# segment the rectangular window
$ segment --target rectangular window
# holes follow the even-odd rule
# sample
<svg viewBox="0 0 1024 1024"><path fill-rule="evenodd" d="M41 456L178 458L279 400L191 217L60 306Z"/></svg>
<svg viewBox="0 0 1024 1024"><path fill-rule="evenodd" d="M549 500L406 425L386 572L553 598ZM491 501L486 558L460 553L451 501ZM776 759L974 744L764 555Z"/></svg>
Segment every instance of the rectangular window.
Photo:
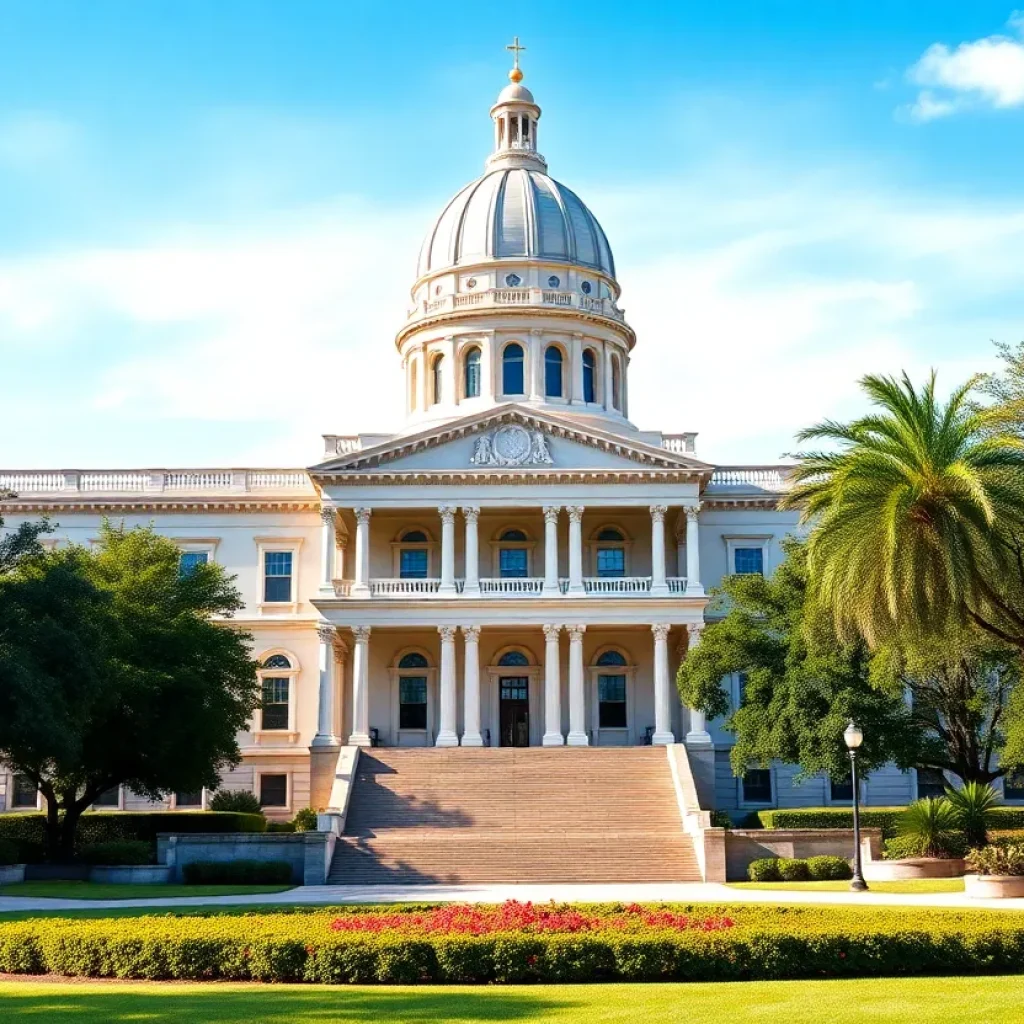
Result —
<svg viewBox="0 0 1024 1024"><path fill-rule="evenodd" d="M1004 778L1003 786L1004 788L1004 798L1008 800L1024 800L1024 771L1019 771L1009 772Z"/></svg>
<svg viewBox="0 0 1024 1024"><path fill-rule="evenodd" d="M746 698L746 690L748 683L748 673L740 671L737 675L737 707L742 707Z"/></svg>
<svg viewBox="0 0 1024 1024"><path fill-rule="evenodd" d="M209 553L205 551L182 551L179 557L179 575L184 578L192 574L197 566L207 564L209 560Z"/></svg>
<svg viewBox="0 0 1024 1024"><path fill-rule="evenodd" d="M501 578L526 578L528 574L528 553L526 549L520 548L502 548L499 553L499 569Z"/></svg>
<svg viewBox="0 0 1024 1024"><path fill-rule="evenodd" d="M289 723L289 682L288 678L264 677L262 684L262 730L287 730Z"/></svg>
<svg viewBox="0 0 1024 1024"><path fill-rule="evenodd" d="M937 798L945 795L946 783L945 776L941 770L933 768L918 768L917 773L917 792L918 798L931 797Z"/></svg>
<svg viewBox="0 0 1024 1024"><path fill-rule="evenodd" d="M429 552L425 549L403 549L400 553L400 579L424 579L428 578L429 558Z"/></svg>
<svg viewBox="0 0 1024 1024"><path fill-rule="evenodd" d="M737 547L734 552L734 574L763 574L763 547Z"/></svg>
<svg viewBox="0 0 1024 1024"><path fill-rule="evenodd" d="M418 730L427 730L427 677L401 677L399 683L400 690L399 729Z"/></svg>
<svg viewBox="0 0 1024 1024"><path fill-rule="evenodd" d="M35 809L38 805L38 793L35 785L28 776L21 774L14 774L12 782L12 808L28 808Z"/></svg>
<svg viewBox="0 0 1024 1024"><path fill-rule="evenodd" d="M598 677L599 728L623 728L627 727L626 702L626 675L602 675Z"/></svg>
<svg viewBox="0 0 1024 1024"><path fill-rule="evenodd" d="M283 774L265 774L260 777L260 806L265 807L287 807L287 776Z"/></svg>
<svg viewBox="0 0 1024 1024"><path fill-rule="evenodd" d="M196 792L175 792L175 806L179 809L194 807L198 808L202 806L202 791Z"/></svg>
<svg viewBox="0 0 1024 1024"><path fill-rule="evenodd" d="M748 770L743 777L742 781L743 793L743 799L745 803L755 803L770 804L772 800L771 770L758 768Z"/></svg>
<svg viewBox="0 0 1024 1024"><path fill-rule="evenodd" d="M119 805L119 787L115 786L100 794L93 802L92 807L112 808L116 809Z"/></svg>
<svg viewBox="0 0 1024 1024"><path fill-rule="evenodd" d="M264 601L268 603L292 603L292 568L293 554L289 551L266 551L264 555Z"/></svg>
<svg viewBox="0 0 1024 1024"><path fill-rule="evenodd" d="M597 576L603 578L616 578L625 576L625 550L619 546L614 548L599 548L596 553L597 559Z"/></svg>
<svg viewBox="0 0 1024 1024"><path fill-rule="evenodd" d="M853 797L852 778L847 778L843 780L830 779L830 799L834 802L852 802Z"/></svg>

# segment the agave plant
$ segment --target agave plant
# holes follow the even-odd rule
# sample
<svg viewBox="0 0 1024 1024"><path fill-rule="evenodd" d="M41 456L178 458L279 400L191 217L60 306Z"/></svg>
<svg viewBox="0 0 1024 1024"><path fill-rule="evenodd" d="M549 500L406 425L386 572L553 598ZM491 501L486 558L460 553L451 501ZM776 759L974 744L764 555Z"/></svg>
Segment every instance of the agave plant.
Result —
<svg viewBox="0 0 1024 1024"><path fill-rule="evenodd" d="M897 832L912 844L916 855L930 857L950 857L960 854L965 844L957 812L949 800L944 797L935 798L927 797L910 803L897 822Z"/></svg>
<svg viewBox="0 0 1024 1024"><path fill-rule="evenodd" d="M960 789L947 789L946 797L954 809L960 828L963 832L969 845L976 848L985 846L988 841L988 831L994 824L993 808L999 803L998 793L991 785L974 781L966 782Z"/></svg>

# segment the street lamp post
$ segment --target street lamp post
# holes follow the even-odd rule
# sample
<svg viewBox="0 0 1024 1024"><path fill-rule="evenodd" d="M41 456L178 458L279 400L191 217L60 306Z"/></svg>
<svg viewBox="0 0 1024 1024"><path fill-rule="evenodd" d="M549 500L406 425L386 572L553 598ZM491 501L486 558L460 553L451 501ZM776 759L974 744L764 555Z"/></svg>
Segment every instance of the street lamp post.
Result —
<svg viewBox="0 0 1024 1024"><path fill-rule="evenodd" d="M857 751L863 741L863 732L851 719L844 733L844 740L849 751L851 762L851 773L854 831L854 867L853 876L850 886L851 891L860 892L868 890L868 886L863 876L860 834L859 792L857 772Z"/></svg>

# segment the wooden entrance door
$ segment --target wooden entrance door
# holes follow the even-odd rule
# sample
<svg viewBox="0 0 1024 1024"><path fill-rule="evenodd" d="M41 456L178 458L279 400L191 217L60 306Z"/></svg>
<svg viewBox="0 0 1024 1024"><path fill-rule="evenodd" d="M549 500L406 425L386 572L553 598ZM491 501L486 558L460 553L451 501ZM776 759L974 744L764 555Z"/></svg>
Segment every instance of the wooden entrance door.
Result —
<svg viewBox="0 0 1024 1024"><path fill-rule="evenodd" d="M529 719L528 678L517 676L500 677L500 745L504 747L529 747Z"/></svg>

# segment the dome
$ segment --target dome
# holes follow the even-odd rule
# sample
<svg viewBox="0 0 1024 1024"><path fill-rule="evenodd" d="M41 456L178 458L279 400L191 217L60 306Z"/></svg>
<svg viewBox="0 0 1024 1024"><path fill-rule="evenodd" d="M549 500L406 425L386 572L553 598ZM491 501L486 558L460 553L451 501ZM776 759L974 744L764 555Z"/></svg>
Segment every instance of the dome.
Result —
<svg viewBox="0 0 1024 1024"><path fill-rule="evenodd" d="M526 87L517 82L514 82L503 88L496 101L496 105L507 103L525 103L536 105L534 97L531 91Z"/></svg>
<svg viewBox="0 0 1024 1024"><path fill-rule="evenodd" d="M595 217L575 193L540 171L519 167L492 170L463 188L446 206L425 237L419 256L417 277L488 259L532 259L551 260L589 267L615 278L614 260L605 233Z"/></svg>

